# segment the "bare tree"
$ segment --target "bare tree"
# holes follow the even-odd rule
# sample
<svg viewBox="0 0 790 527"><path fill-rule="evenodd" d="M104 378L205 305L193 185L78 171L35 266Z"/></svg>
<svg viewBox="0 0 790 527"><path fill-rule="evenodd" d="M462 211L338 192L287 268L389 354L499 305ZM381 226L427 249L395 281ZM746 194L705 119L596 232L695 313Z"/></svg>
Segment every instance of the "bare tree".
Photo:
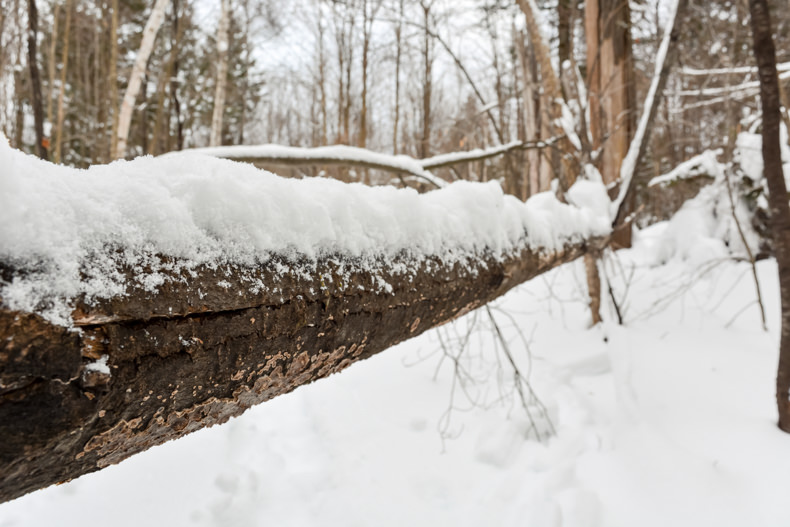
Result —
<svg viewBox="0 0 790 527"><path fill-rule="evenodd" d="M43 122L43 108L40 75L38 66L37 49L38 27L38 13L36 4L36 0L28 0L28 22L29 26L28 37L28 61L31 83L31 98L33 102L34 121L36 140L36 151L39 157L43 159L48 159L48 154L47 149L44 143Z"/></svg>
<svg viewBox="0 0 790 527"><path fill-rule="evenodd" d="M71 23L72 9L72 0L66 0L65 7L65 19L63 35L63 48L62 52L60 84L58 95L56 132L55 149L53 161L60 164L61 160L63 134L64 108L64 101L66 85L66 78L68 70L69 48Z"/></svg>
<svg viewBox="0 0 790 527"><path fill-rule="evenodd" d="M143 32L142 42L138 51L126 91L121 104L118 121L116 158L123 158L126 154L127 144L134 104L139 92L149 57L152 51L156 35L164 20L165 12L169 0L156 0Z"/></svg>
<svg viewBox="0 0 790 527"><path fill-rule="evenodd" d="M780 138L781 115L778 76L776 66L776 53L772 35L770 11L766 0L749 0L753 38L753 49L757 64L760 84L760 97L762 105L762 153L764 165L764 174L769 190L768 198L770 209L774 252L777 260L780 286L781 308L781 331L779 363L776 384L776 397L779 416L778 427L784 431L790 433L790 209L782 165Z"/></svg>
<svg viewBox="0 0 790 527"><path fill-rule="evenodd" d="M229 0L221 0L221 13L217 33L217 45L218 59L216 73L216 79L213 114L210 138L210 146L216 146L221 145L223 116L225 100L227 80L228 60L228 37L230 12Z"/></svg>

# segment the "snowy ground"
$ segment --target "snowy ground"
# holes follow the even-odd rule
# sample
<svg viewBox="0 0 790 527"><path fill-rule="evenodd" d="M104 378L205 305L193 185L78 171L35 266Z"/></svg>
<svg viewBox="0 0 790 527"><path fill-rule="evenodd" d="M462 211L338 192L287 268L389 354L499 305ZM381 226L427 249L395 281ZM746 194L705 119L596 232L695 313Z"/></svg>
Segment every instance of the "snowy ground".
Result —
<svg viewBox="0 0 790 527"><path fill-rule="evenodd" d="M385 352L333 377L261 405L229 423L153 449L118 465L68 484L37 492L0 507L0 526L130 525L303 526L319 525L500 526L774 526L787 525L786 505L790 490L790 438L776 429L773 389L778 343L779 304L775 262L761 262L758 267L769 319L769 333L761 330L749 268L746 264L672 260L657 267L655 242L665 225L640 233L636 249L621 252L606 264L619 295L629 285L624 307L627 325L589 329L583 298L583 268L576 262L531 282L501 300L493 313L524 368L529 364L514 327L522 328L532 353L530 381L547 410L557 434L539 442L529 430L529 420L512 392L509 371L484 312ZM439 337L456 353L455 334L463 337L476 316L476 329L459 363L478 383L464 386L477 403L473 408L457 383L454 404L459 408L446 419L453 381L452 362L441 350ZM551 428L530 406L541 434Z"/></svg>

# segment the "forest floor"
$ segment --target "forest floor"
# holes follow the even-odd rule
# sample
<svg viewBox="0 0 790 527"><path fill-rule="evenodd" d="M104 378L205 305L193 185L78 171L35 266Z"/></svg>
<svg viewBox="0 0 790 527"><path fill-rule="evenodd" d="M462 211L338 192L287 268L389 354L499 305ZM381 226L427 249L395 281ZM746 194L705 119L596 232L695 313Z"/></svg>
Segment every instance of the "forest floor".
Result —
<svg viewBox="0 0 790 527"><path fill-rule="evenodd" d="M610 301L605 302L605 324L590 329L581 261L566 265L513 291L490 309L511 351L543 405L528 397L528 415L514 390L512 371L485 309L398 346L336 375L261 405L225 425L208 429L133 457L119 465L0 505L0 527L68 525L345 526L492 526L523 525L533 527L786 526L790 490L790 436L777 430L774 388L779 332L779 294L774 260L757 264L770 330L762 331L749 264L707 259L704 244L689 258L679 259L666 250L666 223L637 233L635 248L607 257L605 265L626 323L618 326Z"/></svg>

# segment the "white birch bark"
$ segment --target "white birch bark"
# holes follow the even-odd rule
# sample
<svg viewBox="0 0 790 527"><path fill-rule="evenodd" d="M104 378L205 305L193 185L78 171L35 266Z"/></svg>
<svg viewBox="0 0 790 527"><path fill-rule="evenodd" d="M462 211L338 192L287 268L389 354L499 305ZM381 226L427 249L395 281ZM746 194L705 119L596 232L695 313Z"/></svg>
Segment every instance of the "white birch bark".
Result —
<svg viewBox="0 0 790 527"><path fill-rule="evenodd" d="M216 75L216 85L210 137L210 146L219 146L221 142L222 129L227 78L228 60L228 41L229 19L229 0L222 0L221 5L221 14L217 32L217 39L218 61Z"/></svg>
<svg viewBox="0 0 790 527"><path fill-rule="evenodd" d="M120 107L118 122L116 158L122 158L126 155L127 142L135 100L139 92L146 65L151 54L156 36L164 20L166 8L169 0L156 0L143 32L143 38L130 76L128 85Z"/></svg>

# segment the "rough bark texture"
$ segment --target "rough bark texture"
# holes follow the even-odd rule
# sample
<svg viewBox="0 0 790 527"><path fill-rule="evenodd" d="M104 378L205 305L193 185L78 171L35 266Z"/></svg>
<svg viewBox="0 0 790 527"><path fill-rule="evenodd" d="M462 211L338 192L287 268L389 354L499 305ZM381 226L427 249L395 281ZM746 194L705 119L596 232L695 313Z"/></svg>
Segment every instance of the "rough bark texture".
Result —
<svg viewBox="0 0 790 527"><path fill-rule="evenodd" d="M780 145L780 100L775 48L772 37L771 23L768 5L765 0L749 0L753 37L753 47L759 73L761 102L762 106L762 152L764 164L764 173L769 189L769 201L774 249L778 266L782 312L781 318L782 324L780 344L780 354L776 386L776 396L779 416L778 423L780 429L790 433L790 209L786 185L783 174Z"/></svg>
<svg viewBox="0 0 790 527"><path fill-rule="evenodd" d="M156 294L130 288L128 295L90 304L78 303L72 317L79 332L51 325L36 315L0 309L0 332L4 337L0 360L0 501L9 500L34 490L98 470L158 444L227 420L254 405L330 374L487 303L522 282L603 245L603 238L575 243L555 252L539 252L526 248L501 262L489 256L471 257L463 264L446 265L436 259L415 263L406 256L380 264L375 272L361 270L358 262L339 257L322 260L311 269L283 260L256 268L202 268L171 277ZM107 354L110 376L90 369L89 363ZM0 266L5 280L20 271ZM252 292L252 283L266 284ZM376 286L383 280L392 288Z"/></svg>

